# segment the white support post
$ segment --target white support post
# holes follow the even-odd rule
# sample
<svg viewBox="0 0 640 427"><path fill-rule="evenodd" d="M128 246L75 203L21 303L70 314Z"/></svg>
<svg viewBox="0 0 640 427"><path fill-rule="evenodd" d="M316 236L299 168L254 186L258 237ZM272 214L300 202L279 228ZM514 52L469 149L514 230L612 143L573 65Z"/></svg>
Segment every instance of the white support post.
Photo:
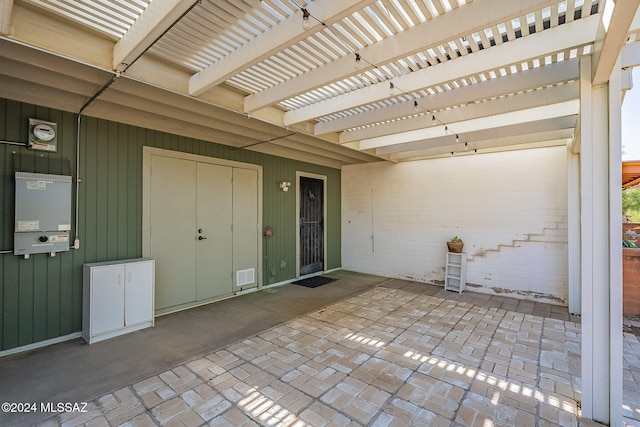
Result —
<svg viewBox="0 0 640 427"><path fill-rule="evenodd" d="M582 294L582 416L609 425L610 409L610 279L609 198L609 109L608 98L609 92L608 83L594 88L591 84L591 59L587 57L581 60L581 166L582 258L581 262Z"/></svg>
<svg viewBox="0 0 640 427"><path fill-rule="evenodd" d="M610 218L609 225L610 245L609 249L610 253L610 352L610 426L623 426L623 337L622 333L623 321L622 247L622 167L621 118L622 96L622 73L619 56L609 82L609 200Z"/></svg>
<svg viewBox="0 0 640 427"><path fill-rule="evenodd" d="M581 314L581 248L580 225L581 220L580 203L580 160L579 155L572 152L572 142L567 142L567 177L568 199L568 296L569 312L573 314Z"/></svg>
<svg viewBox="0 0 640 427"><path fill-rule="evenodd" d="M581 103L581 167L580 171L581 189L581 222L582 342L582 417L613 426L623 426L622 405L623 401L622 382L622 272L621 187L621 75L619 58L608 84L592 86L590 58L582 58L581 63L580 91Z"/></svg>
<svg viewBox="0 0 640 427"><path fill-rule="evenodd" d="M580 154L581 200L581 312L581 345L582 349L581 370L582 387L581 391L582 405L582 416L588 419L593 419L593 403L594 397L592 372L594 363L593 358L593 351L594 345L592 333L593 325L593 314L592 310L593 298L593 274L591 268L591 262L593 258L593 232L592 228L593 218L593 194L590 189L593 182L592 170L593 166L593 136L590 129L592 121L591 115L591 64L589 58L580 58L580 122L581 150Z"/></svg>

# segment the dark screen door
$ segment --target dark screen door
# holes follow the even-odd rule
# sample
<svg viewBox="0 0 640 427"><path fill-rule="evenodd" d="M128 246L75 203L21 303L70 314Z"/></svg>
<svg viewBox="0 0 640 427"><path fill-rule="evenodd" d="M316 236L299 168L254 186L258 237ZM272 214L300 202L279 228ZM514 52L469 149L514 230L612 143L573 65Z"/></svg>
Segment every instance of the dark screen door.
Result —
<svg viewBox="0 0 640 427"><path fill-rule="evenodd" d="M324 270L324 220L323 216L324 208L323 204L324 196L324 180L302 177L300 177L300 274L303 275Z"/></svg>

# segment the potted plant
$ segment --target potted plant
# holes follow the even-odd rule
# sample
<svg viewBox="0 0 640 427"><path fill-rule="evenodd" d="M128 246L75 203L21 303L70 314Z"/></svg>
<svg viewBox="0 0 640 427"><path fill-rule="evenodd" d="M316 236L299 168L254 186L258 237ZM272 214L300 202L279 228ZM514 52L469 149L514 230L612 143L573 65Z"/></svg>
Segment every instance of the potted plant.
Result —
<svg viewBox="0 0 640 427"><path fill-rule="evenodd" d="M458 236L454 236L451 240L447 242L448 251L454 253L461 253L464 245L464 243Z"/></svg>

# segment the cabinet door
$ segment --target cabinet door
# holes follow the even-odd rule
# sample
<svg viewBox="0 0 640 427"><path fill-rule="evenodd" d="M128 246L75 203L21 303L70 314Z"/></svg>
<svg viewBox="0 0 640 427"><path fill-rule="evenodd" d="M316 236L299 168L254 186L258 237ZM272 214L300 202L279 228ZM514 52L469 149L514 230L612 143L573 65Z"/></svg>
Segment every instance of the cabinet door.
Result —
<svg viewBox="0 0 640 427"><path fill-rule="evenodd" d="M119 265L114 266L96 267L92 268L91 330L91 335L96 335L118 329L124 327L124 268Z"/></svg>
<svg viewBox="0 0 640 427"><path fill-rule="evenodd" d="M128 326L144 322L150 321L153 317L153 261L146 261L144 262L129 263L125 265L125 325Z"/></svg>

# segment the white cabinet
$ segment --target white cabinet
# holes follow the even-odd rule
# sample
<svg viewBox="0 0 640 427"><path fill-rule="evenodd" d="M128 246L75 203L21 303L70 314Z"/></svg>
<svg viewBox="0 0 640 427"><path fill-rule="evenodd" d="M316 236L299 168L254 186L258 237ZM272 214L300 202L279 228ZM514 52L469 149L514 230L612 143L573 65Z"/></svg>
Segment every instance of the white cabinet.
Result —
<svg viewBox="0 0 640 427"><path fill-rule="evenodd" d="M141 258L132 260L111 262L85 264L83 272L83 324L82 333L83 337L89 344L148 327L154 326L154 291L155 261Z"/></svg>
<svg viewBox="0 0 640 427"><path fill-rule="evenodd" d="M466 275L467 253L456 253L448 252L446 258L445 281L445 290L452 290L460 293L466 288Z"/></svg>

